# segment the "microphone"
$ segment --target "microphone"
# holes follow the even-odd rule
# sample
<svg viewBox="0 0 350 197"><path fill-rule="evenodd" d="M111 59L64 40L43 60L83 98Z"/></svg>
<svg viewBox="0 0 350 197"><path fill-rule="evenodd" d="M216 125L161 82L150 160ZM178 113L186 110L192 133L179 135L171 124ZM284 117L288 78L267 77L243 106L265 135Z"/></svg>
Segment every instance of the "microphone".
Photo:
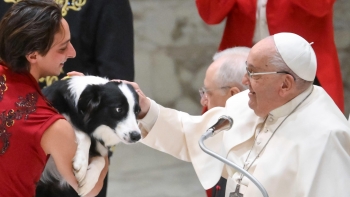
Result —
<svg viewBox="0 0 350 197"><path fill-rule="evenodd" d="M233 121L231 117L224 115L222 116L221 116L215 124L206 131L207 132L203 134L203 140L205 140L210 137L211 137L224 130L228 130L232 127L233 123Z"/></svg>
<svg viewBox="0 0 350 197"><path fill-rule="evenodd" d="M202 150L206 153L219 160L232 167L241 173L253 182L258 188L261 192L264 197L268 197L268 195L265 189L261 183L247 171L240 167L236 164L214 152L205 147L204 142L207 138L211 137L222 131L228 130L232 128L233 123L233 119L228 116L224 115L220 117L219 117L218 121L205 132L201 137L199 141L199 145Z"/></svg>

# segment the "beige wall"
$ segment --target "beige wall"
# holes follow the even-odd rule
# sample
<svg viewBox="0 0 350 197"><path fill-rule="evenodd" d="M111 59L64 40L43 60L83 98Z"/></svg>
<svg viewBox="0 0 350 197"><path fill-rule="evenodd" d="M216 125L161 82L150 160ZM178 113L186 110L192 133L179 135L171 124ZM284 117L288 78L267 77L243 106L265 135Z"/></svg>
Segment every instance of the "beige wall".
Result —
<svg viewBox="0 0 350 197"><path fill-rule="evenodd" d="M343 84L345 97L345 113L348 118L350 111L350 0L339 0L335 2L334 11L334 23L335 39L336 43L342 71Z"/></svg>
<svg viewBox="0 0 350 197"><path fill-rule="evenodd" d="M223 30L224 24L213 26L206 25L200 18L197 12L195 4L195 0L131 0L131 4L134 16L135 40L135 48L136 80L147 95L161 104L165 106L178 109L193 114L200 114L201 110L199 102L198 88L202 86L206 68L211 62L211 58L218 46ZM350 0L338 0L334 7L334 18L335 38L341 63L344 85L346 110L345 114L349 114L350 110L350 80L346 80L350 77L350 70L349 66L350 58Z"/></svg>

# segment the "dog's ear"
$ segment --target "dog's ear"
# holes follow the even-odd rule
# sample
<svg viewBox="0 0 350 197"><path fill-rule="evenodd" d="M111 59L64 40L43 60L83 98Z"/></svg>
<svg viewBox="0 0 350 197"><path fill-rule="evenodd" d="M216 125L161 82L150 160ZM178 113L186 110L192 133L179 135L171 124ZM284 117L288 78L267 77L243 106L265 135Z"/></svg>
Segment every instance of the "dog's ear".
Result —
<svg viewBox="0 0 350 197"><path fill-rule="evenodd" d="M79 98L77 108L78 108L78 112L81 113L84 117L84 123L87 123L89 120L91 115L98 107L101 101L102 95L102 87L99 85L88 85L81 94Z"/></svg>

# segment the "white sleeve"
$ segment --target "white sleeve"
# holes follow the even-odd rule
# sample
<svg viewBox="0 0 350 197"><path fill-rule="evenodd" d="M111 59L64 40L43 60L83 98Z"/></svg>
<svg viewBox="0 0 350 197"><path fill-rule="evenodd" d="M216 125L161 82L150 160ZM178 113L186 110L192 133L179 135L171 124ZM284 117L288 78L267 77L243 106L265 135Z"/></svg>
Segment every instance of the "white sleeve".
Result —
<svg viewBox="0 0 350 197"><path fill-rule="evenodd" d="M155 123L158 117L159 113L159 105L154 101L149 98L147 99L149 99L151 103L150 108L148 112L144 118L138 120L140 126L141 125L148 133L151 130Z"/></svg>
<svg viewBox="0 0 350 197"><path fill-rule="evenodd" d="M142 143L152 148L171 155L181 160L191 162L202 185L206 189L212 187L220 178L224 164L220 161L203 152L199 146L198 142L201 136L208 128L212 126L225 111L225 108L215 108L208 111L201 116L192 116L187 113L164 107L158 104L153 101L151 105L150 110L146 116L141 120L142 122L141 129L148 130L147 133L143 132L143 136ZM222 140L222 132L206 140L206 146L211 150L224 156L225 155Z"/></svg>

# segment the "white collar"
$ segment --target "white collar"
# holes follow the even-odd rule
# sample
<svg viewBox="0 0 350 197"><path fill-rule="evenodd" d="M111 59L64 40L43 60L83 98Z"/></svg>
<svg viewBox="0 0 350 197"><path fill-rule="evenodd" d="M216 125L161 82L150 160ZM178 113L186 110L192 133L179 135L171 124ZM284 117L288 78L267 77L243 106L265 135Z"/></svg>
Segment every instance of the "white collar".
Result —
<svg viewBox="0 0 350 197"><path fill-rule="evenodd" d="M286 116L292 112L296 107L298 105L310 94L313 89L313 85L312 85L303 92L285 104L273 110L269 113L269 116L271 116L275 118L278 118Z"/></svg>

